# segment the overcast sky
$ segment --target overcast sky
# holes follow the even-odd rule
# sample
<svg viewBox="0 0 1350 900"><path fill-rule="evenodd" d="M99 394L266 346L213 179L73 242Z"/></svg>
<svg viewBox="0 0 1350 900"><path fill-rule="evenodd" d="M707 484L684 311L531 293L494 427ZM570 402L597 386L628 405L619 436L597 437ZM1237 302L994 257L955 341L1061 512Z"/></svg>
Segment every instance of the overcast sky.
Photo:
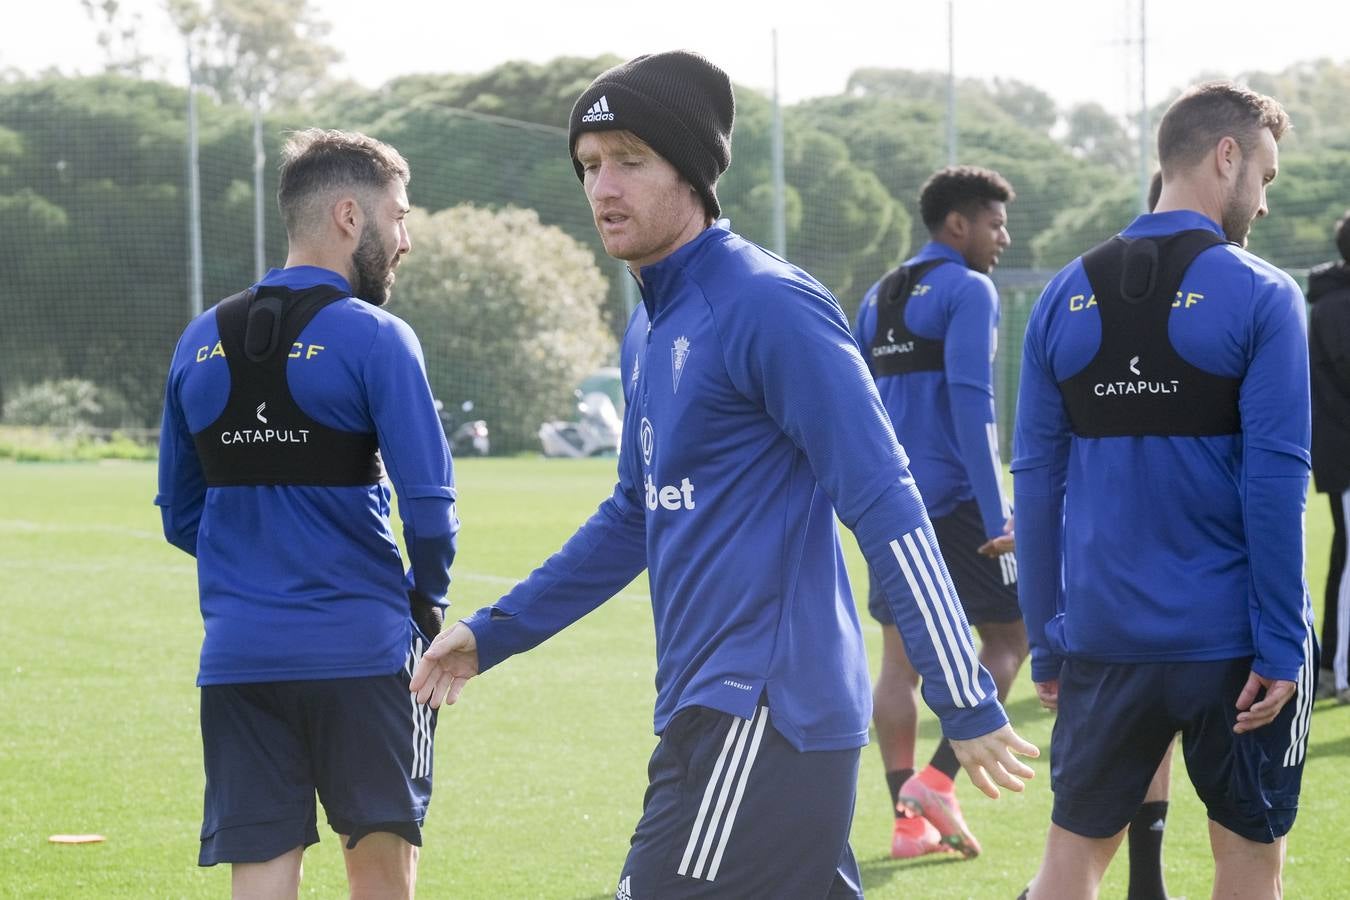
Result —
<svg viewBox="0 0 1350 900"><path fill-rule="evenodd" d="M672 48L698 49L726 69L737 83L769 92L773 84L772 30L777 29L780 97L786 102L841 92L852 69L875 66L947 71L948 62L947 0L815 0L809 3L730 0L628 0L622 3L512 2L508 0L311 0L311 7L333 26L329 41L343 52L341 74L370 87L404 73L481 72L510 59L544 62L559 56L633 55ZM1157 103L1201 74L1283 69L1291 63L1324 57L1350 61L1350 4L1342 0L1170 0L953 0L957 77L1006 77L1030 83L1050 94L1063 107L1092 99L1118 114L1133 114L1140 104L1140 5L1147 25L1145 82L1150 103ZM0 0L7 12L0 35L0 67L34 73L53 67L68 74L96 72L101 61L93 26L79 0ZM158 60L151 74L182 83L183 50L163 11L163 0L120 0L123 8L139 15L143 31L142 48Z"/></svg>

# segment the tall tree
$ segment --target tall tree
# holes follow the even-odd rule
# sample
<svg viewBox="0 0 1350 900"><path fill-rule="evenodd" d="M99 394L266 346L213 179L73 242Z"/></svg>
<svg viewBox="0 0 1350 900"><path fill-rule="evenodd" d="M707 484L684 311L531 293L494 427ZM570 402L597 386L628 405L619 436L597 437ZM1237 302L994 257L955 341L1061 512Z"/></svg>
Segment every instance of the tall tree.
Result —
<svg viewBox="0 0 1350 900"><path fill-rule="evenodd" d="M104 73L140 77L150 58L141 48L140 37L143 32L143 17L138 11L126 11L118 0L80 0L80 4L96 29L96 41L104 57Z"/></svg>
<svg viewBox="0 0 1350 900"><path fill-rule="evenodd" d="M1078 158L1126 172L1134 165L1135 153L1135 142L1120 119L1110 113L1097 102L1077 104L1066 113L1067 129L1062 140Z"/></svg>
<svg viewBox="0 0 1350 900"><path fill-rule="evenodd" d="M265 107L275 102L297 101L313 94L323 84L330 66L342 59L340 51L325 42L331 27L318 19L308 0L208 0L166 0L171 19L193 45L198 62L196 75L200 85L213 92L220 100Z"/></svg>

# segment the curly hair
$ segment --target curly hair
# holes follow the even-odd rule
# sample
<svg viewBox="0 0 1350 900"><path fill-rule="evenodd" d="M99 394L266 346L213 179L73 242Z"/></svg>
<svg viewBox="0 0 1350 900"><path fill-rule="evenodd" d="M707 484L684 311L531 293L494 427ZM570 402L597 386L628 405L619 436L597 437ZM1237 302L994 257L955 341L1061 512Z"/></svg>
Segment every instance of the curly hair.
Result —
<svg viewBox="0 0 1350 900"><path fill-rule="evenodd" d="M931 234L940 229L949 212L956 211L968 217L990 202L1011 202L1016 196L1009 182L996 171L974 166L950 166L937 171L927 179L920 191L919 202L922 221Z"/></svg>

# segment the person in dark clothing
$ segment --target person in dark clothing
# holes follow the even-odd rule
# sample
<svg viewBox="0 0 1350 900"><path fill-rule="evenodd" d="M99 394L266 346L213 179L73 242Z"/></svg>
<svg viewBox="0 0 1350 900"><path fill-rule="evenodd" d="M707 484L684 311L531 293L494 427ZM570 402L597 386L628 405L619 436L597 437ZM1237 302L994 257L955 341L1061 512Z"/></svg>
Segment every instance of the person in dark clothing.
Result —
<svg viewBox="0 0 1350 900"><path fill-rule="evenodd" d="M1341 703L1350 704L1350 682L1347 659L1350 642L1350 537L1345 526L1350 505L1350 210L1336 223L1335 238L1341 259L1314 268L1309 274L1309 346L1312 416L1312 467L1317 491L1329 495L1334 528L1321 631L1321 696L1336 696Z"/></svg>

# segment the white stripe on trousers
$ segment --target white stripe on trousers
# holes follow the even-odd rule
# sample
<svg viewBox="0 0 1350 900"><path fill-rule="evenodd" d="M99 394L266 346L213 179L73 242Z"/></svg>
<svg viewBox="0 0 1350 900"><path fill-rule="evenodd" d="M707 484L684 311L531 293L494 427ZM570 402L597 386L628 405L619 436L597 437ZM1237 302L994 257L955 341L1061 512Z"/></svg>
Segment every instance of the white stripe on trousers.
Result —
<svg viewBox="0 0 1350 900"><path fill-rule="evenodd" d="M677 874L711 881L715 880L741 803L752 767L756 758L767 719L767 707L759 707L753 719L749 721L734 717L706 788ZM716 841L716 849L710 866L704 867ZM732 791L732 779L736 780L734 796L729 807L727 801ZM696 847L701 847L691 870L690 864ZM715 807L712 800L716 792Z"/></svg>
<svg viewBox="0 0 1350 900"><path fill-rule="evenodd" d="M1312 626L1307 626L1303 648L1304 660L1299 672L1296 684L1295 712L1291 722L1288 747L1282 761L1284 766L1291 766L1302 762L1306 754L1313 703L1315 699L1313 692L1313 675L1317 662L1314 656L1315 644ZM1309 609L1305 608L1304 613L1307 622Z"/></svg>
<svg viewBox="0 0 1350 900"><path fill-rule="evenodd" d="M1333 660L1334 686L1338 692L1350 688L1350 668L1347 653L1350 648L1350 488L1340 494L1340 499L1343 521L1346 525L1344 537L1345 545L1342 549L1344 563L1340 575L1336 606L1337 626L1337 646L1334 651Z"/></svg>
<svg viewBox="0 0 1350 900"><path fill-rule="evenodd" d="M432 717L433 712L429 705L425 705L418 702L416 695L410 694L412 734L412 751L413 755L410 778L423 778L429 776L431 768L433 744ZM423 644L421 637L415 637L409 654L405 661L405 670L410 678L423 653Z"/></svg>

